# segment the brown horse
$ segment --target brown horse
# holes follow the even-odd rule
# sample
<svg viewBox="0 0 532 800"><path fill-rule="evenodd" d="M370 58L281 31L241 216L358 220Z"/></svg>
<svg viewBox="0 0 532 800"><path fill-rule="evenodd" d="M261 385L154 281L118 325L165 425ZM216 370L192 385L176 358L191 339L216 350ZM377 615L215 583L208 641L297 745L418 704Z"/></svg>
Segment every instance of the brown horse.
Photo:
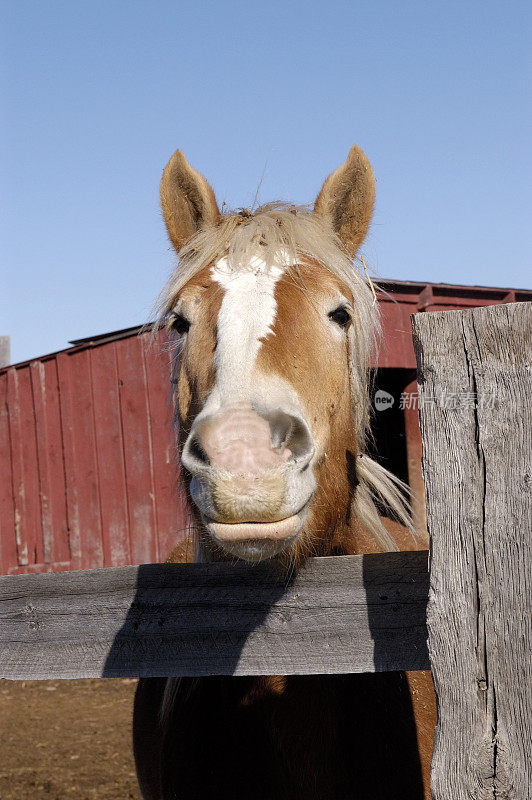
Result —
<svg viewBox="0 0 532 800"><path fill-rule="evenodd" d="M352 261L367 232L374 203L374 176L366 157L355 145L344 163L326 180L312 210L275 204L250 212L220 214L211 187L177 150L164 171L161 186L162 209L170 238L179 254L179 263L162 297L161 311L175 345L176 427L193 521L195 561L276 559L294 570L308 557L418 548L398 482L365 453L369 421L369 366L379 333L378 311L367 282ZM436 706L429 672L318 676L219 677L140 680L135 701L134 748L140 785L146 800L229 798L239 800L429 799L429 771ZM376 508L386 507L403 525L386 522ZM183 560L181 550L168 560Z"/></svg>

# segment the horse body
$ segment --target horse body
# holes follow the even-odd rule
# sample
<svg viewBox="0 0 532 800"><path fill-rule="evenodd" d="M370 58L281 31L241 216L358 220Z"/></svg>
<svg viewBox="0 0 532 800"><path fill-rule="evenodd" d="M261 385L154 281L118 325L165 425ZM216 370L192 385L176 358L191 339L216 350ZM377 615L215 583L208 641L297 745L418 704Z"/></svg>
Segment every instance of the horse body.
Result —
<svg viewBox="0 0 532 800"><path fill-rule="evenodd" d="M378 317L367 282L351 262L369 226L374 196L374 175L363 153L354 146L346 162L325 181L313 212L278 206L221 216L209 185L177 151L167 166L161 185L162 206L169 234L181 260L163 296L162 314L177 342L174 372L178 441L191 507L195 540L191 551L195 560L243 559L254 562L273 557L293 570L309 555L339 555L418 547L400 491L390 475L364 452L369 417L368 366L378 331ZM140 680L135 703L134 742L139 782L146 800L230 798L343 800L349 798L429 798L428 780L434 719L434 697L429 673L363 675L228 677ZM382 521L373 498L393 510L406 527ZM179 550L169 560L184 560Z"/></svg>

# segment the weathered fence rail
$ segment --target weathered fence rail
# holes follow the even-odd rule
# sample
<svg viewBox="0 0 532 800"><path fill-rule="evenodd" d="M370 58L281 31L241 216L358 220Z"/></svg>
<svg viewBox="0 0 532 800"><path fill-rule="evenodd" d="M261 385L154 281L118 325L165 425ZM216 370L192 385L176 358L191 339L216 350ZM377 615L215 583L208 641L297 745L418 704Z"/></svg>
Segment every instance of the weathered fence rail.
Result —
<svg viewBox="0 0 532 800"><path fill-rule="evenodd" d="M227 674L296 674L364 672L429 668L425 623L428 588L427 552L311 559L292 579L271 564L167 564L62 573L4 577L0 581L0 677L34 679L115 676L157 676Z"/></svg>
<svg viewBox="0 0 532 800"><path fill-rule="evenodd" d="M532 375L532 303L522 303L458 312L452 311L417 315L413 318L414 342L417 352L424 477L426 486L428 528L431 536L431 584L428 611L429 651L440 711L432 769L432 789L435 800L461 800L467 798L529 798L532 787L532 493Z"/></svg>

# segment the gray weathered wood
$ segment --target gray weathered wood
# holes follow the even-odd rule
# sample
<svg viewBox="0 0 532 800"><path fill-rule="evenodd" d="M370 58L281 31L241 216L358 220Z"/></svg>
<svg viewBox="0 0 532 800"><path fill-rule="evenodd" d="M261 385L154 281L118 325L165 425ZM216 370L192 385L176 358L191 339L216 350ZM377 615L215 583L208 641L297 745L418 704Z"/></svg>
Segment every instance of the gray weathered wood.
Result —
<svg viewBox="0 0 532 800"><path fill-rule="evenodd" d="M8 367L10 363L10 336L0 336L0 368Z"/></svg>
<svg viewBox="0 0 532 800"><path fill-rule="evenodd" d="M427 551L313 559L291 579L271 564L167 564L62 573L0 577L0 678L23 679L129 676L133 677L226 674L298 674L364 672L428 668L425 616L428 590Z"/></svg>
<svg viewBox="0 0 532 800"><path fill-rule="evenodd" d="M531 595L531 449L532 391L531 372L532 304L525 303L413 316L414 341L417 354L424 471L429 532L431 536L431 581L428 612L429 648L439 710L431 783L434 800L480 800L484 798L529 799L532 777Z"/></svg>

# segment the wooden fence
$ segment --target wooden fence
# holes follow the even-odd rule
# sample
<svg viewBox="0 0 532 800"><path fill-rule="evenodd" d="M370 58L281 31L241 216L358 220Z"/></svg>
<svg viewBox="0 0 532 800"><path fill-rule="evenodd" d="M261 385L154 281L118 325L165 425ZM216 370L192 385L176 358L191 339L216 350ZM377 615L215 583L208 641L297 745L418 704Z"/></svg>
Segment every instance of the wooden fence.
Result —
<svg viewBox="0 0 532 800"><path fill-rule="evenodd" d="M530 744L532 740L530 531L531 525L531 304L525 303L465 311L418 314L412 319L417 353L424 469L431 548L430 590L425 552L313 559L290 580L273 565L158 565L0 578L0 677L19 678L233 674L362 672L428 668L430 658L438 699L439 716L432 770L432 788L434 800L529 799L532 782Z"/></svg>
<svg viewBox="0 0 532 800"><path fill-rule="evenodd" d="M532 790L532 541L532 374L532 304L526 302L462 312L452 312L413 316L414 345L417 350L423 456L428 525L431 537L431 580L428 611L429 651L438 702L439 716L431 774L432 793L436 800L461 800L467 798L529 798Z"/></svg>

